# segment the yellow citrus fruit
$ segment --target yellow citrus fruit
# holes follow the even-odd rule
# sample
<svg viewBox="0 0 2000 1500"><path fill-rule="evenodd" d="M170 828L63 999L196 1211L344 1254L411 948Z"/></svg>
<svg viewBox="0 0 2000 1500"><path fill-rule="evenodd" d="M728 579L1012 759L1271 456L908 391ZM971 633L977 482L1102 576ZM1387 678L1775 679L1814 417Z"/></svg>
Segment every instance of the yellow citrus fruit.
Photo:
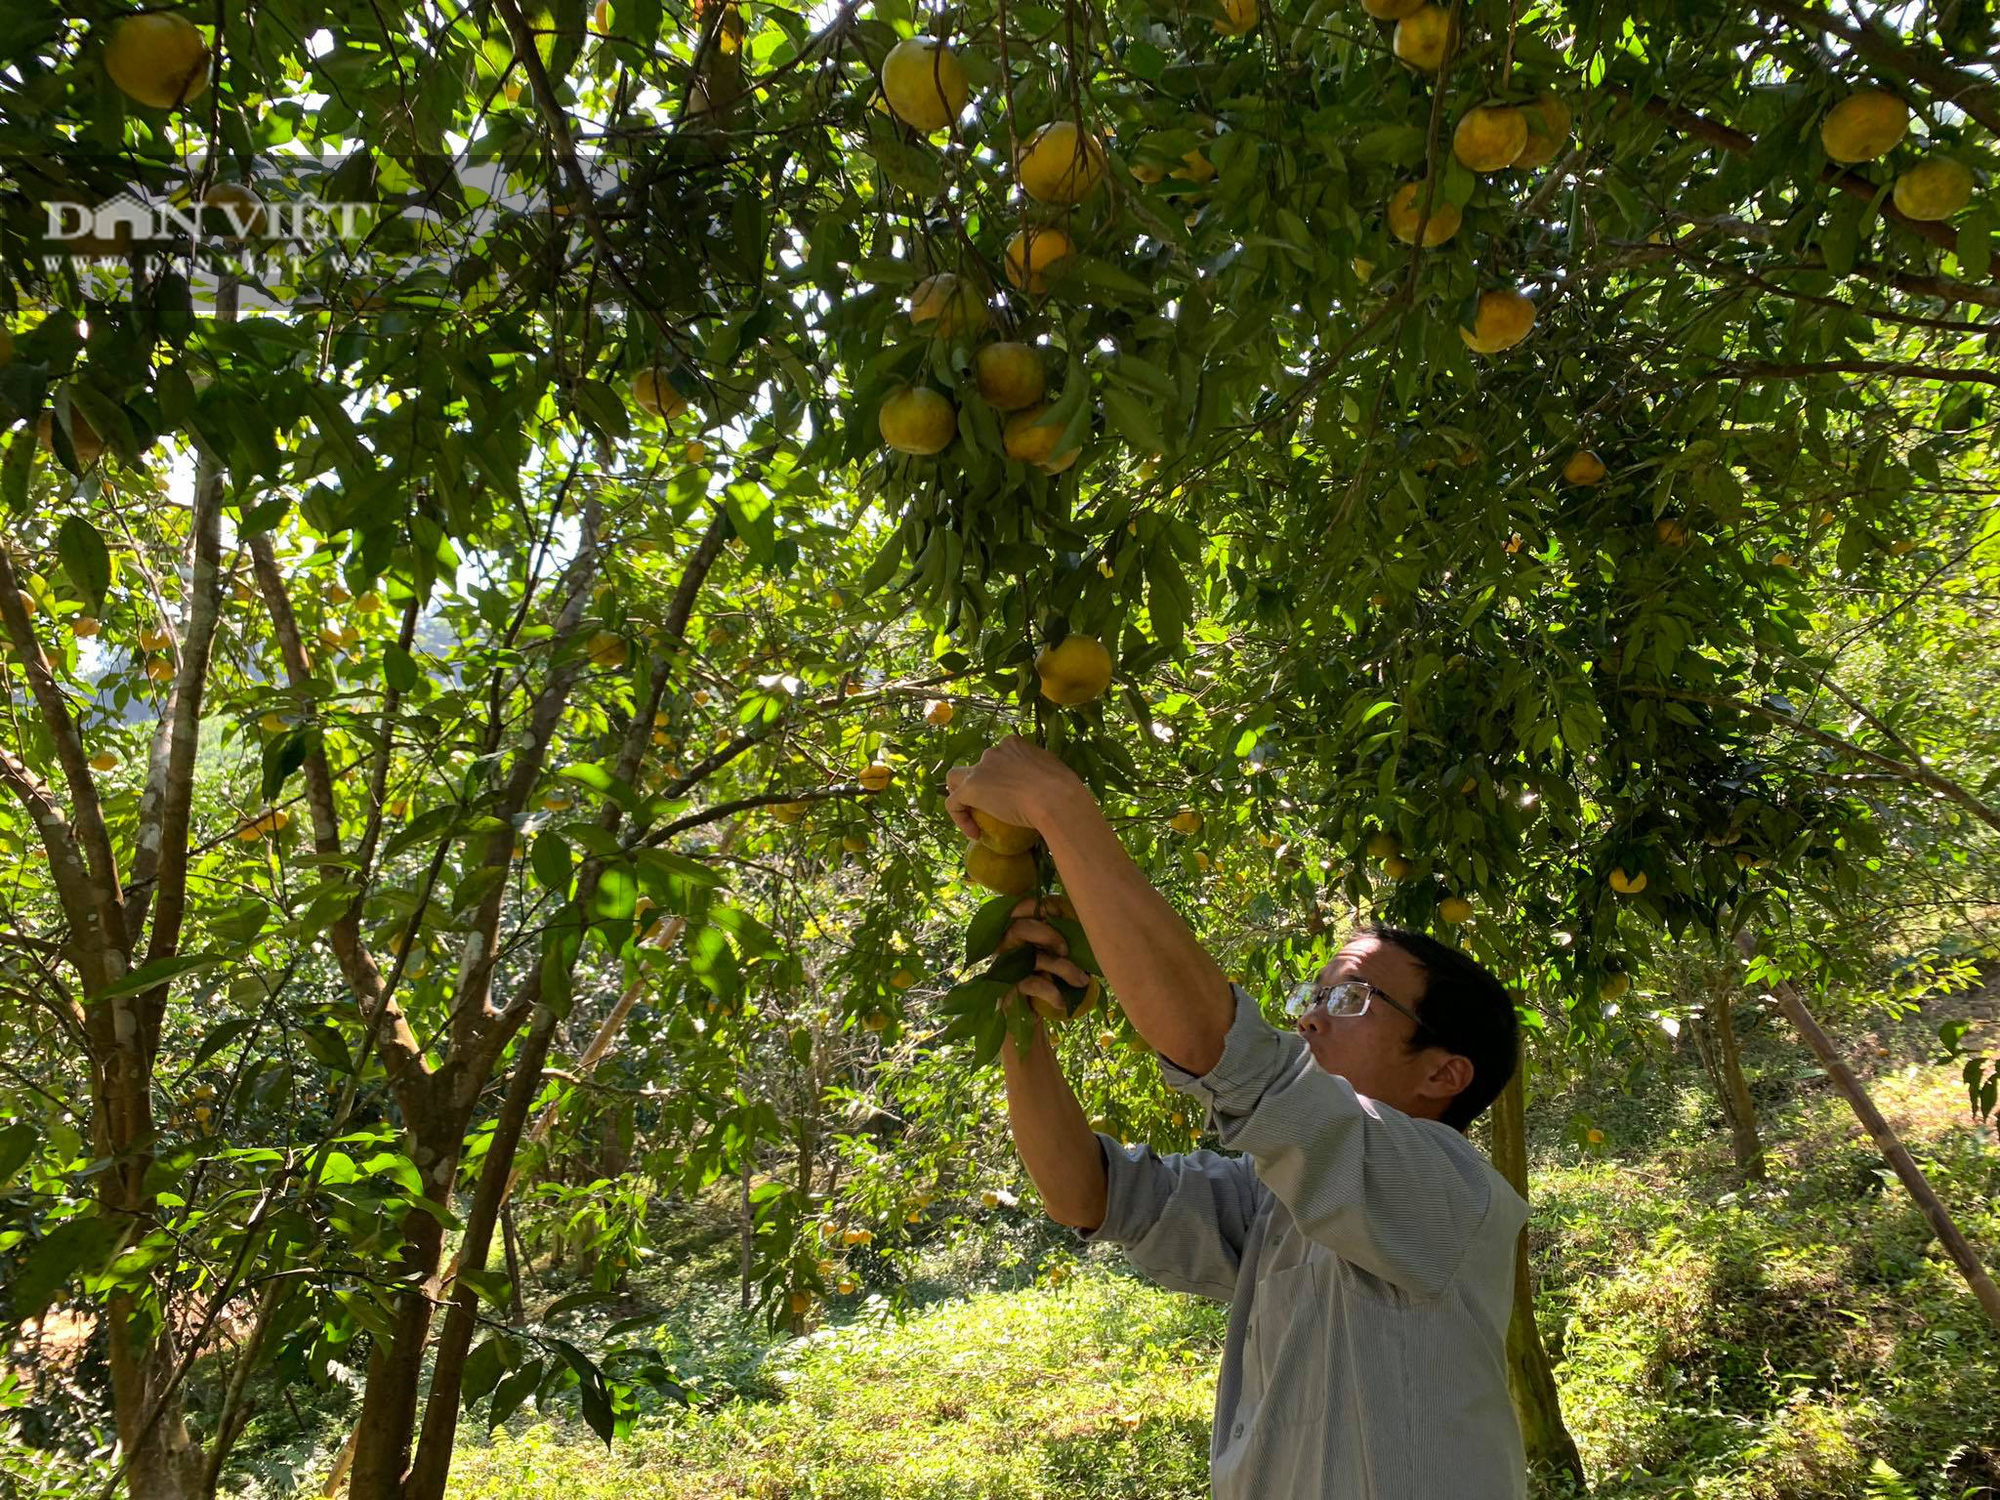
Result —
<svg viewBox="0 0 2000 1500"><path fill-rule="evenodd" d="M1185 835L1193 835L1201 832L1205 821L1202 814L1194 809L1184 808L1175 814L1169 821L1169 826L1174 832Z"/></svg>
<svg viewBox="0 0 2000 1500"><path fill-rule="evenodd" d="M1449 241L1459 229L1462 219L1461 209L1444 199L1441 185L1432 189L1427 218L1423 214L1422 194L1425 185L1421 181L1403 184L1390 198L1387 213L1388 225L1392 234L1407 245L1416 243L1421 220L1424 246L1434 247Z"/></svg>
<svg viewBox="0 0 2000 1500"><path fill-rule="evenodd" d="M1206 183L1215 177L1217 170L1211 161L1198 149L1192 149L1182 154L1183 165L1171 170L1168 175L1175 179L1190 182L1198 185Z"/></svg>
<svg viewBox="0 0 2000 1500"><path fill-rule="evenodd" d="M1226 36L1240 36L1246 34L1257 26L1260 16L1259 0L1221 0L1221 15L1214 19L1213 23L1215 31Z"/></svg>
<svg viewBox="0 0 2000 1500"><path fill-rule="evenodd" d="M1892 555L1899 557L1908 555L1915 550L1918 544L1914 540L1906 539L1898 539L1891 543L1889 549Z"/></svg>
<svg viewBox="0 0 2000 1500"><path fill-rule="evenodd" d="M1033 889L1038 879L1036 860L1030 853L1003 855L975 841L967 846L966 871L969 878L979 885L1001 894L1020 895Z"/></svg>
<svg viewBox="0 0 2000 1500"><path fill-rule="evenodd" d="M901 120L926 133L942 128L957 118L968 100L969 86L965 70L949 46L930 38L909 38L898 43L886 56L882 69L882 88L890 108Z"/></svg>
<svg viewBox="0 0 2000 1500"><path fill-rule="evenodd" d="M1059 473L1071 466L1080 454L1080 448L1073 447L1058 455L1055 448L1064 431L1060 425L1041 421L1048 408L1047 403L1039 403L1014 414L1006 423L1003 433L1003 447L1008 457L1034 465L1049 474Z"/></svg>
<svg viewBox="0 0 2000 1500"><path fill-rule="evenodd" d="M1771 561L1774 566L1789 569L1795 566L1795 559L1789 552L1781 550L1773 554Z"/></svg>
<svg viewBox="0 0 2000 1500"><path fill-rule="evenodd" d="M1444 922L1455 925L1461 925L1471 920L1473 913L1473 903L1463 896L1452 895L1447 897L1439 903L1438 912Z"/></svg>
<svg viewBox="0 0 2000 1500"><path fill-rule="evenodd" d="M1512 164L1515 170L1533 170L1547 165L1561 152L1568 140L1573 124L1573 116L1569 106L1553 93L1542 93L1521 109L1528 126L1528 140Z"/></svg>
<svg viewBox="0 0 2000 1500"><path fill-rule="evenodd" d="M142 628L139 633L139 643L143 651L154 652L166 649L170 644L172 638L168 632L160 629Z"/></svg>
<svg viewBox="0 0 2000 1500"><path fill-rule="evenodd" d="M807 805L803 800L776 804L771 805L771 815L778 824L789 826L798 823L807 810Z"/></svg>
<svg viewBox="0 0 2000 1500"><path fill-rule="evenodd" d="M924 710L924 715L926 722L936 727L943 727L950 724L955 715L955 705L946 700L933 700L926 703Z"/></svg>
<svg viewBox="0 0 2000 1500"><path fill-rule="evenodd" d="M1512 347L1526 337L1534 322L1536 313L1535 304L1524 295L1514 290L1501 289L1482 292L1476 307L1473 326L1469 329L1462 326L1459 331L1467 347L1478 353L1489 354L1500 352Z"/></svg>
<svg viewBox="0 0 2000 1500"><path fill-rule="evenodd" d="M1038 296L1045 292L1050 272L1074 253L1073 243L1062 230L1048 227L1029 227L1016 233L1006 246L1004 260L1007 277L1012 284L1031 295Z"/></svg>
<svg viewBox="0 0 2000 1500"><path fill-rule="evenodd" d="M938 453L950 444L957 431L957 413L949 400L939 392L931 388L906 386L893 391L883 402L877 419L882 440L898 452L920 456Z"/></svg>
<svg viewBox="0 0 2000 1500"><path fill-rule="evenodd" d="M1092 134L1086 133L1073 121L1057 119L1039 128L1022 147L1016 170L1025 193L1035 201L1057 205L1072 205L1080 201L1092 191L1105 171L1106 154L1100 141Z"/></svg>
<svg viewBox="0 0 2000 1500"><path fill-rule="evenodd" d="M1456 29L1448 12L1437 5L1425 4L1400 19L1396 26L1392 45L1396 58L1424 73L1437 71L1454 43Z"/></svg>
<svg viewBox="0 0 2000 1500"><path fill-rule="evenodd" d="M1060 705L1073 706L1088 702L1100 696L1109 686L1114 669L1111 655L1102 641L1090 636L1070 635L1042 652L1035 663L1041 695Z"/></svg>
<svg viewBox="0 0 2000 1500"><path fill-rule="evenodd" d="M1972 172L1960 162L1948 157L1934 156L1925 159L1898 176L1893 186L1892 197L1896 209L1910 219L1925 221L1940 221L1950 218L1970 202L1974 186Z"/></svg>
<svg viewBox="0 0 2000 1500"><path fill-rule="evenodd" d="M915 984L915 976L905 969L898 969L891 976L888 982L891 988L898 990L906 990Z"/></svg>
<svg viewBox="0 0 2000 1500"><path fill-rule="evenodd" d="M92 769L101 772L108 772L113 770L121 763L118 756L110 752L100 752L90 758L88 763Z"/></svg>
<svg viewBox="0 0 2000 1500"><path fill-rule="evenodd" d="M619 669L626 665L628 658L628 646L623 638L611 632L598 632L589 639L586 648L587 656L597 666L609 669Z"/></svg>
<svg viewBox="0 0 2000 1500"><path fill-rule="evenodd" d="M1032 849L1041 839L1036 829L1004 822L978 809L972 809L973 817L981 832L978 842L997 854L1008 856L1023 854Z"/></svg>
<svg viewBox="0 0 2000 1500"><path fill-rule="evenodd" d="M687 401L673 386L664 371L657 367L649 367L634 377L632 384L633 398L642 410L654 417L666 421L671 421L687 409Z"/></svg>
<svg viewBox="0 0 2000 1500"><path fill-rule="evenodd" d="M973 371L980 396L998 411L1007 412L1017 411L1040 402L1046 391L1046 370L1040 353L1033 345L1019 342L1000 342L983 346L974 356Z"/></svg>
<svg viewBox="0 0 2000 1500"><path fill-rule="evenodd" d="M1689 539L1689 532L1685 523L1677 518L1667 517L1657 521L1655 525L1656 539L1667 546L1681 546L1686 544Z"/></svg>
<svg viewBox="0 0 2000 1500"><path fill-rule="evenodd" d="M1622 973L1613 973L1605 976L1600 985L1600 995L1605 1001L1616 1001L1628 991L1630 984L1629 976Z"/></svg>
<svg viewBox="0 0 2000 1500"><path fill-rule="evenodd" d="M984 300L975 284L950 272L940 272L920 282L911 295L909 313L913 326L930 328L937 337L950 338L962 331L975 332L986 325L987 312Z"/></svg>
<svg viewBox="0 0 2000 1500"><path fill-rule="evenodd" d="M1385 859L1382 866L1385 876L1393 880L1401 880L1407 878L1413 868L1412 862L1400 855L1392 855Z"/></svg>
<svg viewBox="0 0 2000 1500"><path fill-rule="evenodd" d="M1426 0L1362 0L1364 11L1372 18L1383 21L1399 21L1422 7Z"/></svg>
<svg viewBox="0 0 2000 1500"><path fill-rule="evenodd" d="M72 406L70 414L69 436L72 451L80 467L88 468L102 456L106 445L80 411ZM40 444L45 451L54 454L54 412L43 412L39 418L37 431Z"/></svg>
<svg viewBox="0 0 2000 1500"><path fill-rule="evenodd" d="M890 1018L886 1013L879 1011L874 1011L865 1016L863 1024L868 1031L879 1033L887 1029ZM844 1237L844 1243L854 1244L864 1242Z"/></svg>
<svg viewBox="0 0 2000 1500"><path fill-rule="evenodd" d="M892 767L885 763L877 762L869 765L858 773L857 780L863 789L870 792L879 792L885 790L893 780L894 772Z"/></svg>
<svg viewBox="0 0 2000 1500"><path fill-rule="evenodd" d="M1385 831L1378 831L1367 839L1365 849L1368 857L1380 859L1392 856L1400 852L1400 841L1393 835Z"/></svg>
<svg viewBox="0 0 2000 1500"><path fill-rule="evenodd" d="M1513 164L1527 146L1529 131L1528 119L1522 110L1508 106L1482 106L1467 111L1458 121L1453 135L1453 153L1458 162L1471 171L1482 173L1497 172Z"/></svg>
<svg viewBox="0 0 2000 1500"><path fill-rule="evenodd" d="M1591 487L1601 482L1607 474L1606 466L1593 451L1585 449L1574 452L1565 463L1562 472L1563 479L1569 484L1580 487Z"/></svg>
<svg viewBox="0 0 2000 1500"><path fill-rule="evenodd" d="M1643 871L1630 876L1622 866L1613 868L1609 876L1609 883L1615 892L1622 895L1635 895L1644 891L1648 882L1647 874Z"/></svg>
<svg viewBox="0 0 2000 1500"><path fill-rule="evenodd" d="M1879 159L1900 143L1908 129L1909 107L1896 96L1880 90L1862 90L1838 102L1821 121L1820 134L1827 156L1835 162L1850 164Z"/></svg>
<svg viewBox="0 0 2000 1500"><path fill-rule="evenodd" d="M196 27L182 16L164 12L130 16L115 25L104 48L105 68L113 83L133 100L155 109L171 109L197 99L208 88L209 49Z"/></svg>

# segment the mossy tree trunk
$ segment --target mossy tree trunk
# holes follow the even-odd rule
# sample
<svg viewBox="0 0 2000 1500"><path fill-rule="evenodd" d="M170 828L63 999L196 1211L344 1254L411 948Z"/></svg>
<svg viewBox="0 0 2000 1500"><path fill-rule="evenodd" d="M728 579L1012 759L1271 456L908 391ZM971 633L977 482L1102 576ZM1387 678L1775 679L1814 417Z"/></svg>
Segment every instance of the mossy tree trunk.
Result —
<svg viewBox="0 0 2000 1500"><path fill-rule="evenodd" d="M1580 1489L1587 1488L1587 1478L1576 1446L1563 1421L1557 1385L1535 1321L1528 1238L1525 1225L1516 1245L1513 1307L1506 1341L1510 1392L1521 1428L1527 1458L1532 1468L1569 1475ZM1524 1076L1520 1067L1493 1106L1491 1151L1494 1165L1524 1199L1528 1198Z"/></svg>

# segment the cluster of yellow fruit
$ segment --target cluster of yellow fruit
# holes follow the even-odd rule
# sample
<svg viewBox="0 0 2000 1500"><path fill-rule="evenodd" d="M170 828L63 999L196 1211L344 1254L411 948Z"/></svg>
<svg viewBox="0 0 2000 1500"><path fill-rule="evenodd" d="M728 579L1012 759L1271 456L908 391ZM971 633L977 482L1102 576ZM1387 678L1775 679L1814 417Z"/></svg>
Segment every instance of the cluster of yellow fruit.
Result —
<svg viewBox="0 0 2000 1500"><path fill-rule="evenodd" d="M1413 868L1412 862L1402 855L1400 842L1394 835L1384 831L1378 831L1367 839L1365 849L1368 857L1381 862L1384 873L1389 879L1399 881L1407 878Z"/></svg>
<svg viewBox="0 0 2000 1500"><path fill-rule="evenodd" d="M1844 166L1879 160L1899 145L1907 133L1910 112L1903 100L1883 90L1861 90L1842 99L1823 117L1820 127L1821 142L1829 159ZM1975 183L1971 172L1961 161L1935 154L1902 171L1894 181L1891 198L1897 211L1915 221L1940 221L1950 218L1970 203Z"/></svg>
<svg viewBox="0 0 2000 1500"><path fill-rule="evenodd" d="M982 347L973 358L973 377L982 399L1009 418L1002 434L1006 455L1052 475L1066 471L1081 455L1080 445L1058 450L1062 429L1047 419L1046 372L1041 354L1032 343L1005 339ZM957 118L970 96L965 70L948 45L933 38L910 38L891 48L882 68L883 101L898 118L926 133L945 127ZM1036 203L1065 208L1082 201L1102 178L1108 158L1102 143L1073 121L1057 120L1038 128L1021 146L1015 168L1024 193ZM878 429L885 444L897 452L920 457L935 455L949 446L958 431L958 412L948 396L930 387L905 385L887 394L878 411ZM908 308L912 325L945 339L980 335L991 321L985 290L974 278L946 271L925 278L913 291ZM1046 295L1051 278L1075 255L1075 245L1063 228L1030 222L1013 235L1003 253L1003 267L1010 283L1031 297ZM1247 0L1254 26L1256 0Z"/></svg>
<svg viewBox="0 0 2000 1500"><path fill-rule="evenodd" d="M973 882L999 894L1021 895L1033 890L1039 882L1039 870L1034 850L1040 842L1040 834L1032 828L1007 823L975 808L972 814L980 830L980 837L966 846L966 874Z"/></svg>
<svg viewBox="0 0 2000 1500"><path fill-rule="evenodd" d="M1544 92L1524 106L1479 104L1460 118L1454 130L1453 154L1462 165L1477 173L1536 169L1552 161L1568 138L1574 121L1570 109L1556 94ZM1434 248L1451 240L1462 226L1462 209L1444 198L1441 183L1421 180L1403 183L1392 194L1387 207L1388 230L1400 242ZM1397 18L1396 55L1426 71L1435 71L1450 44L1451 24L1447 14L1432 5L1407 6L1403 0L1364 0L1365 8L1379 19ZM1537 313L1533 301L1516 289L1500 288L1480 294L1471 328L1459 328L1467 347L1480 354L1500 353L1520 342L1531 329ZM1372 276L1373 264L1357 257L1354 268L1364 282Z"/></svg>

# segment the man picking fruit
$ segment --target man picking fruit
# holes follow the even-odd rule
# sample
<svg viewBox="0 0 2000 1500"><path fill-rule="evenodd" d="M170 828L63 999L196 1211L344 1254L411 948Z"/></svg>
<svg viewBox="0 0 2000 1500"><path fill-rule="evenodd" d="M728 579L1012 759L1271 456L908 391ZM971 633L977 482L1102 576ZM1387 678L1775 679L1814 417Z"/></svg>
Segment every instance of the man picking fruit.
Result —
<svg viewBox="0 0 2000 1500"><path fill-rule="evenodd" d="M1518 1045L1513 1005L1498 980L1463 954L1418 934L1379 928L1359 934L1291 996L1292 1032L1272 1028L1127 856L1085 784L1050 753L1014 737L949 776L949 812L969 838L982 836L976 815L1040 832L1110 988L1139 1034L1158 1051L1168 1084L1204 1103L1211 1127L1231 1151L1163 1155L1091 1132L1038 1020L1030 1048L1002 1047L1014 1142L1052 1217L1093 1240L1119 1244L1154 1282L1231 1304L1212 1440L1212 1490L1221 1500L1518 1500L1526 1494L1524 1451L1508 1393L1505 1350L1517 1241L1527 1206L1462 1134L1512 1076ZM1042 975L1065 977L1062 938L1051 925L1027 916L1014 922L1009 940L1034 945Z"/></svg>

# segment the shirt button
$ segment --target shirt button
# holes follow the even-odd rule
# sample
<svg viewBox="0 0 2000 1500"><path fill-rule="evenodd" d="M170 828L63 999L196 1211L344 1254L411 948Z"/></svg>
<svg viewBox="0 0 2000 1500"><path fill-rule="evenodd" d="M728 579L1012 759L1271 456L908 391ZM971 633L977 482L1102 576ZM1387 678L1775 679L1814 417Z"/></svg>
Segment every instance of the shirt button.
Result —
<svg viewBox="0 0 2000 1500"><path fill-rule="evenodd" d="M1245 1426L1240 1420L1233 1425L1232 1436L1235 1439L1240 1439L1244 1436Z"/></svg>

